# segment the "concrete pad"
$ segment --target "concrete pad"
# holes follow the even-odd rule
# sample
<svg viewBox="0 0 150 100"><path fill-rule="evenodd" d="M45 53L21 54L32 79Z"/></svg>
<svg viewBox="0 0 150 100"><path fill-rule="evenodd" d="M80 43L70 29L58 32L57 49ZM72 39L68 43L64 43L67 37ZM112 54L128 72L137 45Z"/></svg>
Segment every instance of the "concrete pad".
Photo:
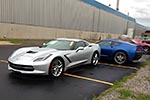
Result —
<svg viewBox="0 0 150 100"><path fill-rule="evenodd" d="M8 42L10 41L0 41L0 45L13 45L15 44Z"/></svg>

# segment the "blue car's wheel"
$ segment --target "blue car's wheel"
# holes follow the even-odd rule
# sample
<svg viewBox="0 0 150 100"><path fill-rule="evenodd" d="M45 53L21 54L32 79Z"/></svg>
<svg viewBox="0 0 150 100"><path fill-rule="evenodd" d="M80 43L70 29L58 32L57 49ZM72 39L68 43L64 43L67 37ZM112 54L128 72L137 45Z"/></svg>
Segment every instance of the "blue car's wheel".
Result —
<svg viewBox="0 0 150 100"><path fill-rule="evenodd" d="M124 64L127 60L127 56L124 52L120 51L119 51L115 53L114 57L114 61L118 64Z"/></svg>

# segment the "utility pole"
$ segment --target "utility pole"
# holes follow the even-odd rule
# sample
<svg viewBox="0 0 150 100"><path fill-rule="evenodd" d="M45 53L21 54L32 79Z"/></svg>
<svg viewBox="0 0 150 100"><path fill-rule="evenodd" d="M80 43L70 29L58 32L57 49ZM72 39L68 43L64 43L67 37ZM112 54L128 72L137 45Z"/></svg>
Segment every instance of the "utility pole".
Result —
<svg viewBox="0 0 150 100"><path fill-rule="evenodd" d="M118 12L119 10L119 1L121 0L117 0L116 9Z"/></svg>

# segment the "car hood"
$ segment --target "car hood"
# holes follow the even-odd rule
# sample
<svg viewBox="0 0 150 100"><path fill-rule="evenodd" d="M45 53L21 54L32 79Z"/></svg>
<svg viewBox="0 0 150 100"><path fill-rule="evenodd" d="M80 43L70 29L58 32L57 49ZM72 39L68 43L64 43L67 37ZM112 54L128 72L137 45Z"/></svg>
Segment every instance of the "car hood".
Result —
<svg viewBox="0 0 150 100"><path fill-rule="evenodd" d="M50 54L54 54L52 53L58 52L58 50L50 48L46 48L32 47L28 47L26 48L22 48L16 51L12 54L13 55L9 57L9 61L10 60L14 62L21 60L20 61L22 60L25 61L32 61L37 58L39 57L43 57L49 55Z"/></svg>

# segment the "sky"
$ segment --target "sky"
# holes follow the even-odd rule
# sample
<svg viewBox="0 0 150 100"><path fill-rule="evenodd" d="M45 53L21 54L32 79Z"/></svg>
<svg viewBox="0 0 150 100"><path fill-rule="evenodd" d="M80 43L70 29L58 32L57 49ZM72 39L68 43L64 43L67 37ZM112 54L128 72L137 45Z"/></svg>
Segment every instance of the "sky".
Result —
<svg viewBox="0 0 150 100"><path fill-rule="evenodd" d="M150 0L119 0L119 11L127 15L130 14L128 15L136 19L136 22L145 26L150 27ZM95 0L107 6L111 5L110 7L114 9L116 9L116 6L117 0Z"/></svg>

